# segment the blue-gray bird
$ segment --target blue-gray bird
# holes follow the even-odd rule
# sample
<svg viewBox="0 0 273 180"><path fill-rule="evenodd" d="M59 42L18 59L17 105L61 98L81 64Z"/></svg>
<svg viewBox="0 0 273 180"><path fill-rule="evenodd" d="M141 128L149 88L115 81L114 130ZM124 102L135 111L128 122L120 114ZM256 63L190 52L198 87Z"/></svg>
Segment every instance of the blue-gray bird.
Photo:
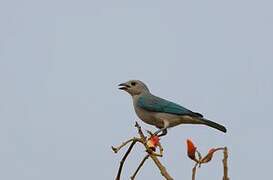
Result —
<svg viewBox="0 0 273 180"><path fill-rule="evenodd" d="M147 86L142 82L138 80L131 80L127 82L119 84L120 88L118 88L127 92L132 96L133 100L133 105L136 113L139 118L146 123L155 126L160 129L154 134L159 134L159 132L163 132L158 136L162 136L167 134L167 128L173 127L182 124L197 124L206 125L213 128L217 129L223 132L226 132L226 128L219 124L204 118L202 114L189 110L177 104L161 98L151 94Z"/></svg>

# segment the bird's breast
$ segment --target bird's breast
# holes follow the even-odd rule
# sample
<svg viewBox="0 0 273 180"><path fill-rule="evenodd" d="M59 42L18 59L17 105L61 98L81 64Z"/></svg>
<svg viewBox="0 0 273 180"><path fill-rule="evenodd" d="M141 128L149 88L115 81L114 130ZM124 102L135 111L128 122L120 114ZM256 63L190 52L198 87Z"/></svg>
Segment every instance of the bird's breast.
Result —
<svg viewBox="0 0 273 180"><path fill-rule="evenodd" d="M141 120L148 124L157 126L158 123L155 117L155 112L151 112L144 109L141 109L143 108L137 106L137 101L134 100L134 108L137 115Z"/></svg>
<svg viewBox="0 0 273 180"><path fill-rule="evenodd" d="M153 123L154 117L152 112L149 112L143 109L136 106L135 107L135 111L138 117L145 122L149 124L155 124Z"/></svg>

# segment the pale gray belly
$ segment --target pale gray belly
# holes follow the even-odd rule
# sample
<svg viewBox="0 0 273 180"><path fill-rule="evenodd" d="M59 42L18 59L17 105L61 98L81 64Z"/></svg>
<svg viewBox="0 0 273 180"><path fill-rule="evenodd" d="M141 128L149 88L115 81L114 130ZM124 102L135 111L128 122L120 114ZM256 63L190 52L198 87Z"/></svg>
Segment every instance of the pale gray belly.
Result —
<svg viewBox="0 0 273 180"><path fill-rule="evenodd" d="M163 128L164 126L163 120L164 122L164 120L168 121L169 125L168 127L172 127L176 126L180 124L195 124L196 122L189 116L180 116L166 113L152 112L144 110L140 108L135 108L136 113L141 120L148 124L153 125L159 128Z"/></svg>
<svg viewBox="0 0 273 180"><path fill-rule="evenodd" d="M163 121L161 120L156 117L156 113L154 112L147 111L143 109L139 108L135 108L135 111L138 117L143 121L148 124L153 125L159 128L163 127Z"/></svg>

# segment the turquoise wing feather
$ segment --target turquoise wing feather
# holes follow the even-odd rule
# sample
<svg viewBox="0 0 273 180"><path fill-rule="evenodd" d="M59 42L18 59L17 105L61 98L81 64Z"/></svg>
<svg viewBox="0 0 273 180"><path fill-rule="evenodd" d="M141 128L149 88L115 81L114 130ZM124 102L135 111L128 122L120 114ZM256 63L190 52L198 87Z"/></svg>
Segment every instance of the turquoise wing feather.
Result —
<svg viewBox="0 0 273 180"><path fill-rule="evenodd" d="M161 98L155 96L151 94L147 95L145 95L141 96L138 100L137 105L138 106L148 111L157 112L167 113L171 114L180 115L187 115L197 117L204 117L200 114L195 112L193 112L177 104Z"/></svg>

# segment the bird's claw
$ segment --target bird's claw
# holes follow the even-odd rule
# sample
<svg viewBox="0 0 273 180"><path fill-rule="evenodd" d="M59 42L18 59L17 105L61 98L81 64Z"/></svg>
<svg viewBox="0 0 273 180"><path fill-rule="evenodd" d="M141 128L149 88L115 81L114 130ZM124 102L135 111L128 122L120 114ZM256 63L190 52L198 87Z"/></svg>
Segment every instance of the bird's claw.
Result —
<svg viewBox="0 0 273 180"><path fill-rule="evenodd" d="M150 136L154 135L154 133L153 133L149 130L145 130Z"/></svg>
<svg viewBox="0 0 273 180"><path fill-rule="evenodd" d="M160 137L166 135L167 133L167 129L160 129L155 132L153 134L151 131L147 130L145 131L151 136L156 136ZM162 132L161 133L161 134L158 133Z"/></svg>

